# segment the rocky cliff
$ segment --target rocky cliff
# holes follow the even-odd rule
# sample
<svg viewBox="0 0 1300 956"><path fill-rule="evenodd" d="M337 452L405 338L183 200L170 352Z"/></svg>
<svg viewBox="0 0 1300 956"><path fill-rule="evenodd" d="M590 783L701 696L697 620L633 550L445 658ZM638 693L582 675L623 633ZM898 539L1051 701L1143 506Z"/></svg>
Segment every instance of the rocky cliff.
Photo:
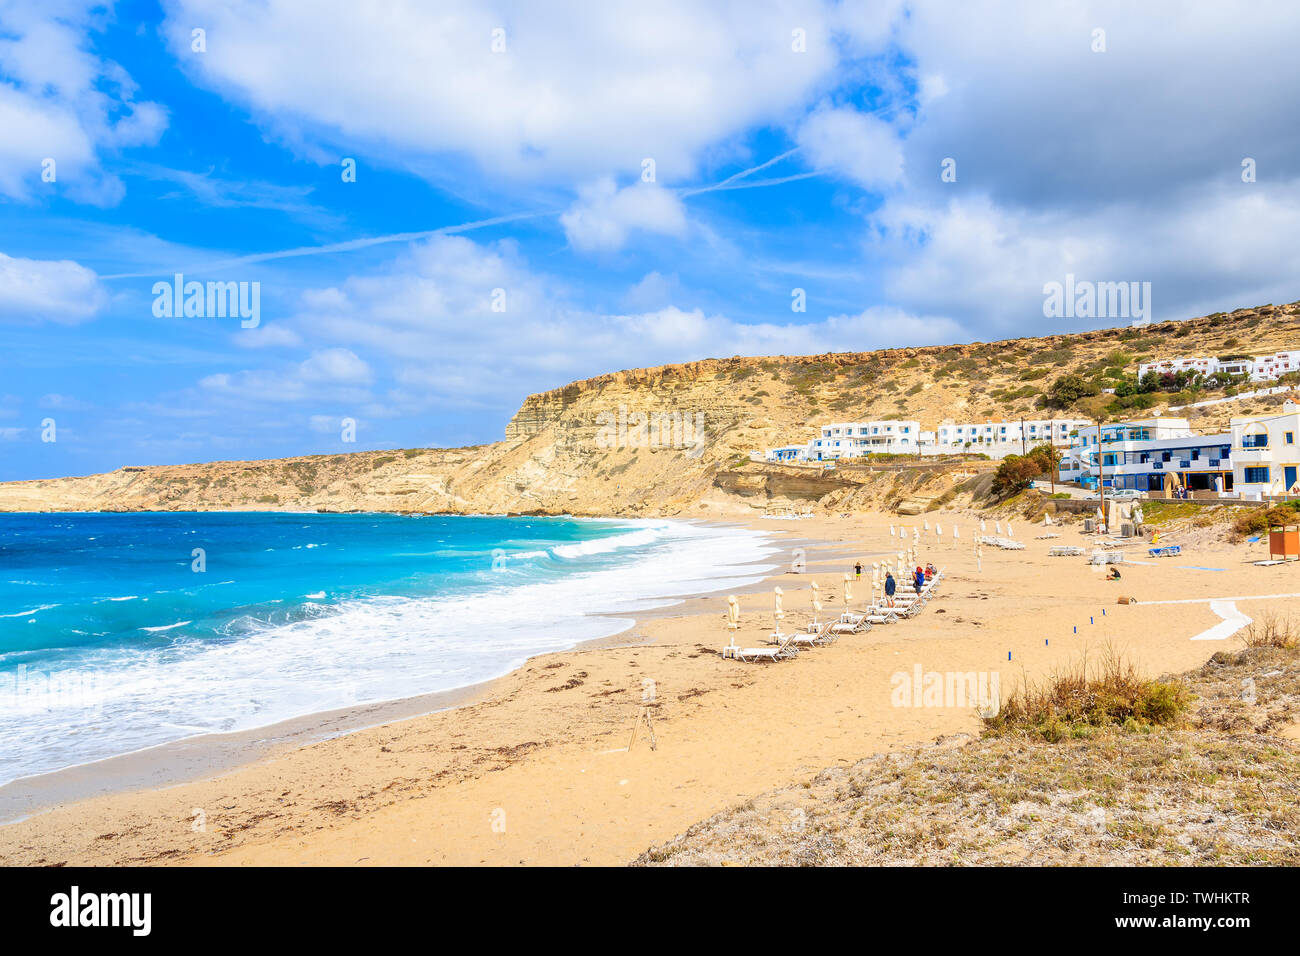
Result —
<svg viewBox="0 0 1300 956"><path fill-rule="evenodd" d="M189 510L224 509L365 510L468 513L547 513L704 516L793 504L833 508L941 496L969 475L958 466L952 476L902 466L828 478L750 463L748 454L775 445L809 440L822 422L911 417L931 426L947 419L976 420L1051 415L1040 406L1051 383L1069 372L1097 381L1147 358L1263 352L1300 347L1300 302L1152 326L986 343L809 356L716 359L607 374L530 396L509 423L502 442L461 449L406 449L261 461L125 468L102 475L0 484L0 510ZM1208 430L1224 425L1228 416L1265 410L1260 401L1242 400L1192 414L1194 427ZM1094 412L1111 397L1102 395L1082 399L1076 412Z"/></svg>

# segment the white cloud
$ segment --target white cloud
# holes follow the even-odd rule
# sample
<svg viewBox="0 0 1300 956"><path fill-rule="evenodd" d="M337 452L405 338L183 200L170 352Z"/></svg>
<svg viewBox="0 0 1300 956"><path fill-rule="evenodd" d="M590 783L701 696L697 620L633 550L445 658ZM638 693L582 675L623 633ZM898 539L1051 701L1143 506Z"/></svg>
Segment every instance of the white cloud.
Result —
<svg viewBox="0 0 1300 956"><path fill-rule="evenodd" d="M826 107L814 112L804 120L797 132L797 139L804 152L806 161L815 168L830 170L870 189L886 187L899 181L903 173L903 150L898 135L890 124L874 116L849 108L832 108Z"/></svg>
<svg viewBox="0 0 1300 956"><path fill-rule="evenodd" d="M1061 321L1043 319L1043 284L1064 281L1067 273L1088 281L1151 282L1155 320L1174 319L1242 306L1294 300L1293 250L1300 245L1300 179L1279 184L1227 185L1197 190L1192 196L1147 202L1121 201L1082 210L1006 208L981 195L939 203L899 199L886 202L875 220L882 230L868 248L873 257L886 260L885 291L891 299L910 309L950 315L985 338L1042 333L1048 325L1058 329Z"/></svg>
<svg viewBox="0 0 1300 956"><path fill-rule="evenodd" d="M374 379L370 367L352 351L341 348L331 348L315 352L299 366L299 372L304 382L312 382L346 384L368 384Z"/></svg>
<svg viewBox="0 0 1300 956"><path fill-rule="evenodd" d="M302 344L301 336L295 331L277 323L259 326L251 329L241 329L231 337L231 341L240 347L252 349L282 347L294 347Z"/></svg>
<svg viewBox="0 0 1300 956"><path fill-rule="evenodd" d="M878 23L838 22L833 7L818 0L779 0L761 5L701 4L684 0L546 3L456 0L435 4L329 2L232 4L224 0L169 0L166 30L175 55L197 80L248 106L261 125L320 160L364 152L381 162L429 167L421 161L446 152L464 156L485 170L519 180L558 175L572 182L639 169L643 157L655 158L661 182L679 182L693 173L702 150L758 125L782 119L832 76L838 60L831 29L861 29L865 40ZM200 23L209 31L207 53L190 53L190 29ZM492 53L492 30L505 29L505 53ZM806 31L806 53L792 50L794 29Z"/></svg>
<svg viewBox="0 0 1300 956"><path fill-rule="evenodd" d="M570 242L579 251L614 251L623 247L632 231L681 237L686 232L687 222L684 206L676 195L654 184L640 183L618 189L611 179L605 178L581 191L579 200L559 218Z"/></svg>
<svg viewBox="0 0 1300 956"><path fill-rule="evenodd" d="M77 201L101 205L116 205L125 191L119 179L101 169L100 155L123 147L155 143L166 125L166 112L156 103L135 100L136 87L122 67L91 52L88 36L96 27L102 14L92 3L73 0L53 0L47 4L0 3L4 31L0 38L0 158L0 195L27 201L51 191ZM54 182L42 180L45 161L53 159Z"/></svg>
<svg viewBox="0 0 1300 956"><path fill-rule="evenodd" d="M94 317L107 305L108 297L95 272L70 260L39 260L11 257L0 252L0 323L19 324L34 324L46 321L68 325L78 324Z"/></svg>
<svg viewBox="0 0 1300 956"><path fill-rule="evenodd" d="M68 411L85 411L93 409L94 405L69 396L55 393L43 395L38 402L38 406L45 409Z"/></svg>
<svg viewBox="0 0 1300 956"><path fill-rule="evenodd" d="M1238 176L1240 159L1252 155L1273 178L1300 175L1300 124L1278 120L1292 113L1300 91L1300 74L1291 66L1300 10L1286 0L1260 0L1244 15L1218 4L1151 0L1139 4L1101 0L1060 4L990 0L912 0L896 34L921 80L922 106L906 142L907 168L917 188L954 190L939 181L939 162L946 156L958 161L958 183L980 188L1000 204L1061 205L1173 195L1194 182L1226 182ZM1092 52L1092 31L1100 26L1106 33L1106 52Z"/></svg>
<svg viewBox="0 0 1300 956"><path fill-rule="evenodd" d="M623 295L621 300L623 308L636 311L656 309L668 305L681 294L681 283L676 273L666 276L656 271L650 271Z"/></svg>
<svg viewBox="0 0 1300 956"><path fill-rule="evenodd" d="M485 247L462 237L441 237L418 245L383 273L350 277L337 287L310 291L291 323L322 354L345 348L391 370L384 378L396 383L386 399L398 410L475 405L506 409L527 393L618 368L687 361L707 356L801 354L935 343L961 339L964 330L951 320L882 307L800 323L743 323L723 315L671 305L623 313L595 312L570 303L567 290L550 278L532 271L509 242ZM506 312L492 311L494 288L506 289Z"/></svg>
<svg viewBox="0 0 1300 956"><path fill-rule="evenodd" d="M373 374L368 364L351 351L343 348L324 348L313 352L303 361L295 365L210 374L199 380L199 389L210 398L250 405L268 402L290 404L307 402L344 401L356 403L371 400L367 387L373 380Z"/></svg>

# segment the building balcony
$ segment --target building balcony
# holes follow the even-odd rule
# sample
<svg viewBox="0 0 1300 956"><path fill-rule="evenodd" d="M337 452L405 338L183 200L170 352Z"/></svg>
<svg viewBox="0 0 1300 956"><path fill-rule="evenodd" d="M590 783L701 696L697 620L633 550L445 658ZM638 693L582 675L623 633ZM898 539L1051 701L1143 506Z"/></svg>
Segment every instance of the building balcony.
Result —
<svg viewBox="0 0 1300 956"><path fill-rule="evenodd" d="M1231 453L1232 464L1254 465L1259 464L1271 464L1273 460L1273 451L1267 447L1261 448L1242 448L1234 447Z"/></svg>

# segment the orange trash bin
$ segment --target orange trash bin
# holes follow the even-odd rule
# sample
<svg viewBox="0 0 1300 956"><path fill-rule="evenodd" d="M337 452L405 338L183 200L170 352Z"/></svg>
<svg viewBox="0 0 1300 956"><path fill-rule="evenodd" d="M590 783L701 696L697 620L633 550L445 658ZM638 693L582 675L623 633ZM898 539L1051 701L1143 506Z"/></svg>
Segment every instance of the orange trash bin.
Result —
<svg viewBox="0 0 1300 956"><path fill-rule="evenodd" d="M1269 538L1270 560L1300 560L1300 526L1277 526L1270 529Z"/></svg>

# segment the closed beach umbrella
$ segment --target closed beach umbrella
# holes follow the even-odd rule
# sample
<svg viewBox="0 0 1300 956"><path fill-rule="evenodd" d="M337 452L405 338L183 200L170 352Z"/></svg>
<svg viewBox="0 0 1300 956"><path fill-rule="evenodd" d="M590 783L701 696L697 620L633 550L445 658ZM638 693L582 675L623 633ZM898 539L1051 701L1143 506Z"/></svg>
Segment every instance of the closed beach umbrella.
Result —
<svg viewBox="0 0 1300 956"><path fill-rule="evenodd" d="M982 532L986 531L986 524L984 519L980 519L979 530Z"/></svg>
<svg viewBox="0 0 1300 956"><path fill-rule="evenodd" d="M1008 522L1006 528L1006 533L1008 537L1012 536L1013 534L1010 522Z"/></svg>
<svg viewBox="0 0 1300 956"><path fill-rule="evenodd" d="M924 530L929 533L930 528L929 524L928 519L924 519Z"/></svg>
<svg viewBox="0 0 1300 956"><path fill-rule="evenodd" d="M936 536L942 536L942 529L940 524L937 521L935 527L935 532Z"/></svg>
<svg viewBox="0 0 1300 956"><path fill-rule="evenodd" d="M895 537L895 529L893 525L891 523L889 531L891 537Z"/></svg>
<svg viewBox="0 0 1300 956"><path fill-rule="evenodd" d="M774 616L777 621L782 620L784 616L783 607L783 592L780 586L774 587Z"/></svg>
<svg viewBox="0 0 1300 956"><path fill-rule="evenodd" d="M844 602L847 607L851 599L851 580L849 575L845 573L843 584L844 584L843 595Z"/></svg>
<svg viewBox="0 0 1300 956"><path fill-rule="evenodd" d="M815 581L811 583L812 599L812 608L814 612L814 622L816 622L818 613L822 610L822 605L820 601L819 587Z"/></svg>

